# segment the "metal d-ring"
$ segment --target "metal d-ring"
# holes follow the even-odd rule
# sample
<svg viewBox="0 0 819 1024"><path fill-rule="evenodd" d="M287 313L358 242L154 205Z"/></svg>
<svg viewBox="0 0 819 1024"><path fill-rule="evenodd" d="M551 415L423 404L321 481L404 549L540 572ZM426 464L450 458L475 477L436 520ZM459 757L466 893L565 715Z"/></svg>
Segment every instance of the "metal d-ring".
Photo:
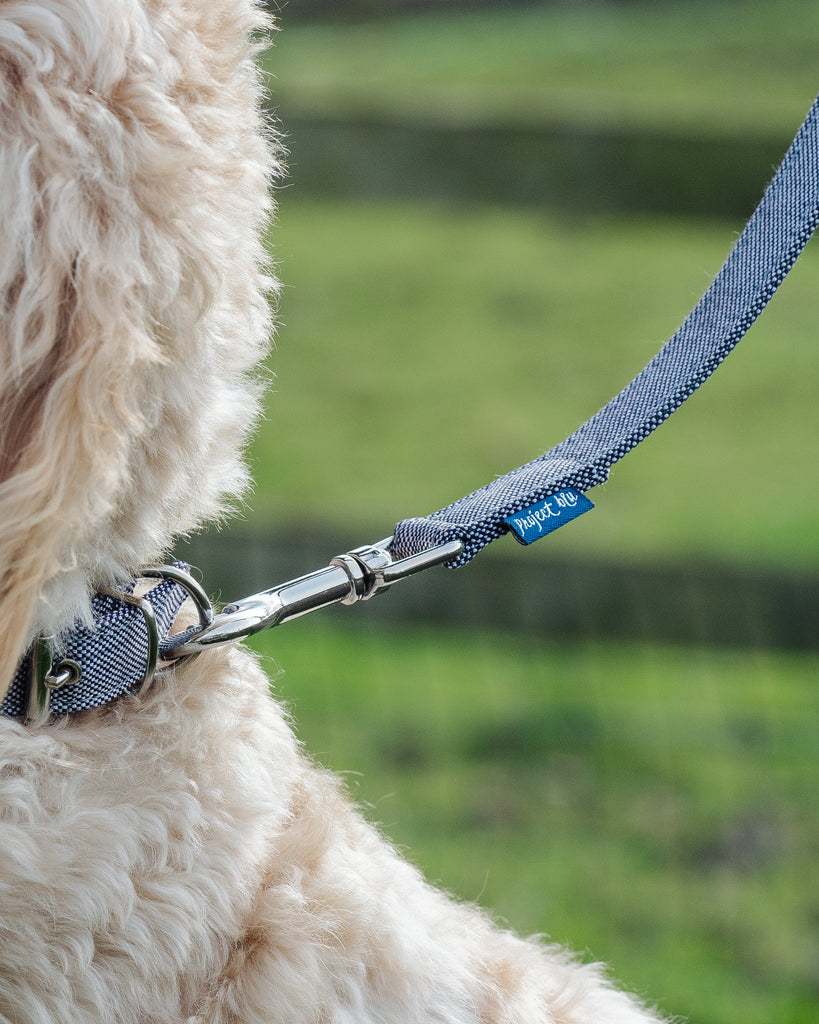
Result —
<svg viewBox="0 0 819 1024"><path fill-rule="evenodd" d="M199 619L197 634L210 626L214 619L214 611L207 593L192 575L177 566L160 565L146 566L140 570L140 576L146 578L169 579L181 586L187 593L195 605ZM160 673L172 667L183 658L191 657L191 654L178 655L172 651L166 655L167 664L159 669Z"/></svg>
<svg viewBox="0 0 819 1024"><path fill-rule="evenodd" d="M137 695L142 695L151 685L156 675L173 665L178 658L170 659L169 664L159 667L160 655L160 645L159 630L154 609L149 599L151 591L143 597L121 591L105 590L108 595L139 608L144 617L148 635L148 649L146 670L142 680L136 689ZM188 573L177 566L161 565L152 565L140 569L137 579L152 579L169 580L181 586L192 599L197 609L200 630L206 628L213 621L213 611L209 598L198 582Z"/></svg>
<svg viewBox="0 0 819 1024"><path fill-rule="evenodd" d="M187 572L176 566L160 565L146 566L140 570L140 577L149 578L169 579L181 586L188 594L196 607L199 618L199 628L203 629L212 622L214 614L210 599L200 584Z"/></svg>

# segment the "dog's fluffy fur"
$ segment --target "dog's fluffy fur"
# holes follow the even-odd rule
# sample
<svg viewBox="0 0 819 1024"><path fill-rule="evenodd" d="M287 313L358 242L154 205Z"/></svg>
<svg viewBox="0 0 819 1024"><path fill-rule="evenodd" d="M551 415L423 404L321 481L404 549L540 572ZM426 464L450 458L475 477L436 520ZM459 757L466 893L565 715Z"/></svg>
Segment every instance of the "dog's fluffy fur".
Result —
<svg viewBox="0 0 819 1024"><path fill-rule="evenodd" d="M56 632L89 615L89 595L163 555L173 536L217 515L246 483L240 453L258 398L249 373L266 347L270 287L261 242L275 157L260 121L253 41L265 27L253 0L5 0L0 3L0 580L0 692L36 631ZM146 698L124 697L107 708L35 727L0 719L0 1020L9 1024L232 1022L248 1024L383 1024L484 1022L635 1024L659 1019L561 951L520 940L428 886L350 806L337 783L304 757L253 656L238 648L211 652L163 676Z"/></svg>

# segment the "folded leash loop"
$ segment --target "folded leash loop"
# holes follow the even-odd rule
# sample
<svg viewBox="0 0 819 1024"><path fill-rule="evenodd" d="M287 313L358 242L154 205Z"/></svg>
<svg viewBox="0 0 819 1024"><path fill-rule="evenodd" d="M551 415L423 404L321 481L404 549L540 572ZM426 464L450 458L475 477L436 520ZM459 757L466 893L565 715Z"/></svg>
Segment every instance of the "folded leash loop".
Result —
<svg viewBox="0 0 819 1024"><path fill-rule="evenodd" d="M764 308L797 259L819 221L819 102L817 98L761 201L715 279L681 327L658 354L630 384L567 439L528 464L428 516L404 520L395 527L392 550L397 557L405 557L430 546L460 538L464 551L447 565L452 569L467 563L483 547L509 530L505 519L568 487L581 492L606 481L610 467L635 447L692 395L732 350Z"/></svg>

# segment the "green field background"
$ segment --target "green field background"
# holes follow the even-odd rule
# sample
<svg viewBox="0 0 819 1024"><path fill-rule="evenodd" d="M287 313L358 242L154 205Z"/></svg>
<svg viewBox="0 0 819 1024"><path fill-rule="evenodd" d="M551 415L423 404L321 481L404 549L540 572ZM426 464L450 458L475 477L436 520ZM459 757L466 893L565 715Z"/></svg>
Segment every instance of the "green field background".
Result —
<svg viewBox="0 0 819 1024"><path fill-rule="evenodd" d="M787 144L816 94L819 5L810 2L573 4L445 13L367 18L300 21L296 1L266 61L273 105L289 137L290 167L270 241L283 280L271 395L251 457L259 485L232 534L263 539L273 528L293 539L341 534L350 547L388 535L397 519L432 511L557 443L632 378L676 328L718 269L750 210L706 217L550 203L517 204L358 191L323 195L300 184L309 174L296 126L302 122L481 125L634 133L696 140L747 139ZM318 759L343 773L367 812L438 884L489 907L518 931L544 933L610 965L620 979L673 1015L703 1024L808 1024L819 1017L819 842L815 764L819 726L816 637L806 637L801 649L701 646L628 631L629 640L593 632L565 642L507 630L376 623L363 607L329 611L256 638L277 695L288 703L301 738ZM819 571L817 253L813 243L753 330L705 388L592 492L595 510L529 551L504 538L481 559L534 559L548 589L550 558L589 559L625 567L720 565L816 579ZM498 173L514 177L514 160Z"/></svg>

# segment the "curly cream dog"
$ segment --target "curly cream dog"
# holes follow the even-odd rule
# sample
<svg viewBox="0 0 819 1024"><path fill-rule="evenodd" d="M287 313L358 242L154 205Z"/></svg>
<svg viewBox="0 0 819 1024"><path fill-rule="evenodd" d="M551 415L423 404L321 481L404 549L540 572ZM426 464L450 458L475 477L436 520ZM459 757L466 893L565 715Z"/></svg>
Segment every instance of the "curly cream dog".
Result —
<svg viewBox="0 0 819 1024"><path fill-rule="evenodd" d="M5 0L0 5L0 560L1 694L37 634L61 634L90 619L91 595L133 575L168 548L174 536L220 514L247 481L240 453L255 411L257 388L248 374L266 349L270 287L260 240L269 213L268 186L278 167L258 112L260 87L253 56L264 21L250 0ZM659 1019L605 981L598 968L497 929L476 909L459 905L427 885L349 804L337 783L305 758L254 657L238 646L209 652L158 677L146 695L127 694L101 708L31 724L10 715L0 718L0 1021L16 1024L239 1022L246 1024L484 1023L635 1024Z"/></svg>

